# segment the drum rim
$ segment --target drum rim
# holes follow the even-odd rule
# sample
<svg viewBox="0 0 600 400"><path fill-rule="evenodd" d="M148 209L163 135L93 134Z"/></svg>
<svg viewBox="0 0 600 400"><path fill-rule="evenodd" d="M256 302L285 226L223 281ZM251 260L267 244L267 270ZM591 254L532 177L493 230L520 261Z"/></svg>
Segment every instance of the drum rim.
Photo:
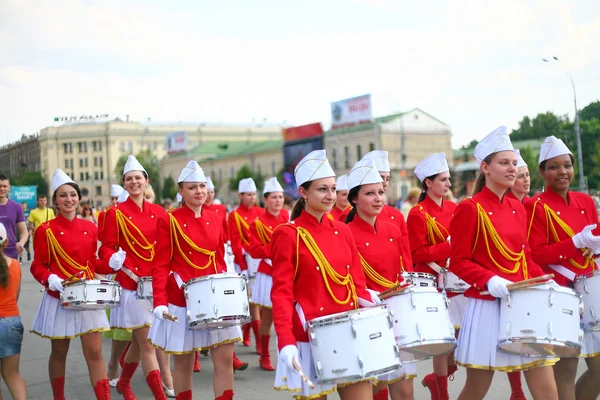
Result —
<svg viewBox="0 0 600 400"><path fill-rule="evenodd" d="M219 329L223 329L243 324L251 321L251 317L247 315L242 315L238 316L233 316L238 318L231 318L232 316L227 316L228 319L218 318L211 318L210 322L206 322L207 320L188 321L188 329L193 330L204 330ZM225 325L219 326L206 326L209 324L216 322L225 322L228 321L237 321L237 322Z"/></svg>
<svg viewBox="0 0 600 400"><path fill-rule="evenodd" d="M404 278L405 275L410 276L414 276L422 278L429 279L437 280L437 277L433 274L428 273L424 272L416 272L412 271L414 272L404 272L401 274Z"/></svg>
<svg viewBox="0 0 600 400"><path fill-rule="evenodd" d="M136 278L139 280L136 282L152 282L152 276L141 276Z"/></svg>
<svg viewBox="0 0 600 400"><path fill-rule="evenodd" d="M383 300L386 305L385 300L398 296L399 296L411 293L438 293L443 295L443 292L439 290L440 288L432 286L427 286L421 287L413 285L412 285L401 291L391 293L390 296Z"/></svg>
<svg viewBox="0 0 600 400"><path fill-rule="evenodd" d="M600 276L600 270L595 270L581 275L579 275L576 277L574 282L577 283L580 281L587 280L585 279L590 279L597 275Z"/></svg>
<svg viewBox="0 0 600 400"><path fill-rule="evenodd" d="M554 291L578 297L579 295L577 291L571 288L566 287L558 285L551 285L547 283L543 283L538 285L533 285L523 288L513 289L510 291L512 296L512 293L533 291L540 292L550 291ZM502 298L503 301L506 298Z"/></svg>
<svg viewBox="0 0 600 400"><path fill-rule="evenodd" d="M358 314L362 312L367 312L375 314L389 312L389 310L386 304L381 304L373 307L359 308L342 312L331 314L325 316L319 317L314 318L306 322L309 327L316 326L320 326L330 325L332 324L323 322L330 320L344 321L347 319L349 320L354 314ZM347 318L339 318L343 316Z"/></svg>
<svg viewBox="0 0 600 400"><path fill-rule="evenodd" d="M109 305L113 307L105 307L108 308L114 308L119 306L120 304L120 300L114 300L102 301L104 300L96 301L86 301L76 300L78 301L68 302L61 302L61 308L70 308L69 306L64 307L66 306L63 304L73 305L80 310L84 310L91 311L102 309L103 308L86 309L82 307L76 307L81 304L92 305L94 304L99 305Z"/></svg>
<svg viewBox="0 0 600 400"><path fill-rule="evenodd" d="M220 273L218 274L213 274L194 278L183 283L182 288L191 285L191 284L203 281L207 281L211 279L215 279L234 278L244 279L242 276L236 273Z"/></svg>
<svg viewBox="0 0 600 400"><path fill-rule="evenodd" d="M80 279L82 280L66 282L62 284L64 288L65 287L79 285L85 285L89 284L92 285L97 285L120 286L119 282L109 280L101 279Z"/></svg>
<svg viewBox="0 0 600 400"><path fill-rule="evenodd" d="M557 339L553 339L538 337L534 337L528 336L526 340L536 339L535 343L554 345L564 345L562 347L570 348L574 349L579 350L577 354L573 356L555 355L556 356L549 355L545 356L535 355L532 356L538 356L544 358L552 358L557 357L570 358L574 358L578 357L582 349L582 345L573 341ZM508 343L528 343L522 340L525 338L513 337L498 339L497 349L505 353L510 354L520 355L524 353L511 352L501 348L501 344ZM541 342L536 342L539 338Z"/></svg>

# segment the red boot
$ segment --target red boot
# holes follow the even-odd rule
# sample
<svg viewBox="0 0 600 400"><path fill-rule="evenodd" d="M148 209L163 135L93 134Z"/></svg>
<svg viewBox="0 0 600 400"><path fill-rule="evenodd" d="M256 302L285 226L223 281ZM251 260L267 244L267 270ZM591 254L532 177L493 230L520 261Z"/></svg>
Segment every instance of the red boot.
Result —
<svg viewBox="0 0 600 400"><path fill-rule="evenodd" d="M260 366L263 370L270 371L276 370L271 361L269 349L270 335L263 335L261 338L261 353L259 361Z"/></svg>
<svg viewBox="0 0 600 400"><path fill-rule="evenodd" d="M455 380L454 379L454 374L458 369L457 365L455 364L451 364L453 365L448 365L448 379L451 381Z"/></svg>
<svg viewBox="0 0 600 400"><path fill-rule="evenodd" d="M421 382L423 386L428 388L430 392L431 398L431 400L437 400L439 399L436 381L436 376L434 373L430 373L423 378L422 382Z"/></svg>
<svg viewBox="0 0 600 400"><path fill-rule="evenodd" d="M131 342L129 342L126 346L126 347L121 355L119 359L119 363L121 367L122 369L125 361L124 360L127 353L131 345Z"/></svg>
<svg viewBox="0 0 600 400"><path fill-rule="evenodd" d="M166 396L164 392L160 371L161 370L157 369L150 372L146 378L146 381L152 392L154 396L155 400L167 400Z"/></svg>
<svg viewBox="0 0 600 400"><path fill-rule="evenodd" d="M446 376L441 376L435 375L438 397L439 400L449 400L448 385L448 377Z"/></svg>
<svg viewBox="0 0 600 400"><path fill-rule="evenodd" d="M512 372L507 373L511 389L511 395L510 400L527 400L522 390L521 375L520 371L516 371Z"/></svg>
<svg viewBox="0 0 600 400"><path fill-rule="evenodd" d="M249 347L251 338L250 337L251 323L247 323L242 325L243 341L243 345L247 347Z"/></svg>
<svg viewBox="0 0 600 400"><path fill-rule="evenodd" d="M63 375L62 377L54 378L51 382L52 391L54 400L65 400L64 393L64 384L65 380Z"/></svg>
<svg viewBox="0 0 600 400"><path fill-rule="evenodd" d="M124 400L137 400L131 388L130 384L130 380L133 375L138 367L139 363L124 363L120 378L117 383L116 388L118 393L123 395Z"/></svg>
<svg viewBox="0 0 600 400"><path fill-rule="evenodd" d="M179 393L176 397L176 400L191 400L193 399L191 390L190 390L183 392Z"/></svg>
<svg viewBox="0 0 600 400"><path fill-rule="evenodd" d="M376 393L373 397L373 400L388 400L389 392L387 387L385 387L385 388Z"/></svg>
<svg viewBox="0 0 600 400"><path fill-rule="evenodd" d="M216 400L231 400L234 398L234 394L233 390L226 390L223 394L215 399Z"/></svg>
<svg viewBox="0 0 600 400"><path fill-rule="evenodd" d="M109 384L108 379L104 379L97 381L95 387L94 385L94 390L97 400L111 400L110 388Z"/></svg>
<svg viewBox="0 0 600 400"><path fill-rule="evenodd" d="M234 351L233 356L233 367L234 371L242 371L248 368L248 364L247 362L243 362L237 358L237 357Z"/></svg>
<svg viewBox="0 0 600 400"><path fill-rule="evenodd" d="M254 333L255 338L256 342L256 351L259 356L261 354L260 329L260 320L253 320L251 324L253 333Z"/></svg>
<svg viewBox="0 0 600 400"><path fill-rule="evenodd" d="M201 371L201 367L199 359L199 355L198 352L194 352L195 354L195 359L193 369L194 372L199 372Z"/></svg>

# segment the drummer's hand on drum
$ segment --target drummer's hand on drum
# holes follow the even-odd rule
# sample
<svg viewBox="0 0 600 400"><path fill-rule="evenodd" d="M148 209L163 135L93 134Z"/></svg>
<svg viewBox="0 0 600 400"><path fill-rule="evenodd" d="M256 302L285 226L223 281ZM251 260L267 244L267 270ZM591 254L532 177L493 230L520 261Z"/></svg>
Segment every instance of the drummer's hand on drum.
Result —
<svg viewBox="0 0 600 400"><path fill-rule="evenodd" d="M153 313L156 319L157 318L159 320L165 320L163 313L168 313L168 307L163 305L162 305L154 308Z"/></svg>
<svg viewBox="0 0 600 400"><path fill-rule="evenodd" d="M64 290L62 283L62 280L55 274L51 274L48 278L47 280L48 284L48 288L53 291L56 291L63 292Z"/></svg>
<svg viewBox="0 0 600 400"><path fill-rule="evenodd" d="M115 271L119 271L122 267L126 258L126 252L121 249L123 248L119 248L119 250L112 255L108 263L111 268Z"/></svg>
<svg viewBox="0 0 600 400"><path fill-rule="evenodd" d="M300 365L300 358L298 349L296 345L287 345L283 347L279 353L278 359L285 364L289 371L295 371L292 360L295 359Z"/></svg>
<svg viewBox="0 0 600 400"><path fill-rule="evenodd" d="M600 236L595 236L592 232L597 226L596 224L592 224L587 226L579 233L573 236L572 239L575 246L579 249L585 248L589 248L593 251L600 249Z"/></svg>
<svg viewBox="0 0 600 400"><path fill-rule="evenodd" d="M371 307L382 303L381 299L379 299L378 294L378 292L368 289L365 290L370 294L371 299L364 299L360 297L358 297L358 302L361 307Z"/></svg>
<svg viewBox="0 0 600 400"><path fill-rule="evenodd" d="M488 290L491 295L498 298L502 298L507 297L510 293L506 285L514 283L498 276L493 276L487 283Z"/></svg>

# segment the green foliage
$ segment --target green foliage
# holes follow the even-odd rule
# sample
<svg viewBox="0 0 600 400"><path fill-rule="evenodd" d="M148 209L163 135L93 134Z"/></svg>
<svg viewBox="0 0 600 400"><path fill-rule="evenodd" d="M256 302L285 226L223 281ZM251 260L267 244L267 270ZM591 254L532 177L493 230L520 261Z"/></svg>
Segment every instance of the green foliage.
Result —
<svg viewBox="0 0 600 400"><path fill-rule="evenodd" d="M139 152L135 156L146 170L148 174L149 181L153 187L157 196L156 202L161 200L160 196L161 192L159 185L161 184L159 176L159 161L152 151L148 149ZM127 159L127 155L123 155L118 160L113 172L120 184L122 181L122 173Z"/></svg>
<svg viewBox="0 0 600 400"><path fill-rule="evenodd" d="M174 179L169 175L164 179L162 187L161 196L162 194L162 199L169 199L174 200L176 199L177 191L177 185Z"/></svg>
<svg viewBox="0 0 600 400"><path fill-rule="evenodd" d="M38 195L42 194L47 195L49 192L49 187L47 182L44 178L40 172L29 171L21 170L18 176L14 177L10 177L10 182L11 186L35 186L38 188L36 190Z"/></svg>
<svg viewBox="0 0 600 400"><path fill-rule="evenodd" d="M579 112L580 118L582 120L591 120L595 118L600 121L600 101L596 101L591 103L585 107Z"/></svg>
<svg viewBox="0 0 600 400"><path fill-rule="evenodd" d="M531 119L526 115L519 123L519 128L512 131L511 136L512 141L526 140L546 137L552 135L559 137L561 133L568 129L569 121L566 116L561 117L550 112L542 113Z"/></svg>
<svg viewBox="0 0 600 400"><path fill-rule="evenodd" d="M261 173L252 171L247 165L243 165L237 172L235 177L229 179L229 189L233 192L237 192L238 186L238 182L242 179L251 177L254 180L258 190L261 191L263 187L264 183L264 178ZM217 187L216 183L214 187Z"/></svg>

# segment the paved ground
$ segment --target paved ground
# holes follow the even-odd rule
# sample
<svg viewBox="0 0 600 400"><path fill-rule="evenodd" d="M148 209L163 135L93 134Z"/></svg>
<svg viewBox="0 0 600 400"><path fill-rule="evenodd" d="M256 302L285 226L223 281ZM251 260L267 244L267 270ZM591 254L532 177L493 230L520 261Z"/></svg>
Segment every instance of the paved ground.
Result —
<svg viewBox="0 0 600 400"><path fill-rule="evenodd" d="M21 293L20 308L26 332L24 339L21 363L21 370L28 386L28 399L51 400L51 389L48 381L47 364L50 348L49 340L40 338L36 335L28 333L41 296L39 284L34 281L29 271L29 263L23 263L23 285ZM258 356L251 352L252 347L247 348L236 345L236 352L241 359L250 363L250 367L245 371L235 374L235 391L237 399L252 400L291 399L291 394L273 391L274 373L262 371L258 366ZM86 365L81 350L80 341L75 340L71 347L67 364L66 389L66 399L94 399L93 391L89 382ZM194 374L194 399L213 399L212 390L212 364L209 358L202 358L203 372ZM493 385L486 399L501 400L508 400L510 395L506 373L497 373L494 379ZM132 380L132 386L139 399L152 399L151 393L146 385L140 368ZM451 397L456 399L464 383L465 373L461 368L455 375L455 380L450 383ZM415 399L429 399L428 391L422 387L419 378L415 381ZM420 379L431 370L431 363L426 361L418 364L418 372ZM104 353L106 361L109 354L110 342L105 340ZM5 399L11 399L4 384L2 382L2 393ZM118 399L122 397L113 390L113 398ZM275 354L273 342L272 354ZM338 398L335 394L329 398ZM583 367L580 363L580 373Z"/></svg>

